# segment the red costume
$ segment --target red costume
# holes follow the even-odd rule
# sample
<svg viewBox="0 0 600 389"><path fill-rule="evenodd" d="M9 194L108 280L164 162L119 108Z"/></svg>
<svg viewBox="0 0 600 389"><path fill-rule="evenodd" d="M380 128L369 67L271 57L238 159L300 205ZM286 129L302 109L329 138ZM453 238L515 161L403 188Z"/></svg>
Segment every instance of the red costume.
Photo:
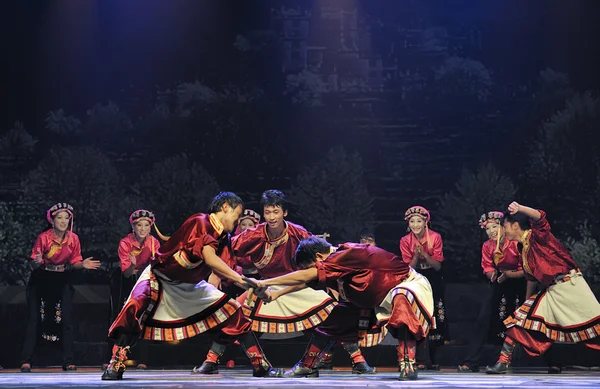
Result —
<svg viewBox="0 0 600 389"><path fill-rule="evenodd" d="M594 296L570 254L552 233L544 211L539 211L542 217L538 220L531 220L531 230L527 230L521 240L523 266L527 280L536 280L544 286L545 290L529 298L515 313L515 317L509 317L505 322L508 329L507 335L523 345L528 354L535 356L543 354L551 345L553 341L572 343L585 342L587 346L600 350L600 305Z"/></svg>
<svg viewBox="0 0 600 389"><path fill-rule="evenodd" d="M56 236L54 228L48 230L42 233L37 237L30 256L32 260L41 257L42 263L32 273L27 288L27 292L29 315L27 326L25 342L23 346L21 371L26 372L30 371L33 354L39 335L48 342L62 341L63 370L77 370L72 363L73 355L72 351L73 333L72 301L74 290L70 281L72 265L82 262L81 248L78 236L72 232L73 224L73 208L67 203L57 203L47 211L46 217L49 223L54 224L55 217L62 212L67 212L71 229L66 231L62 238Z"/></svg>
<svg viewBox="0 0 600 389"><path fill-rule="evenodd" d="M544 289L530 297L505 322L507 328L506 337L499 359L495 365L486 369L487 374L499 374L507 372L515 346L519 343L529 355L540 356L548 350L553 342L576 343L581 342L591 348L600 350L600 305L568 251L552 234L544 211L539 210L540 220L530 219L531 229L525 231L519 242L522 252L523 267L527 280L540 282ZM561 368L550 361L550 372L560 372Z"/></svg>
<svg viewBox="0 0 600 389"><path fill-rule="evenodd" d="M312 328L320 324L328 317L336 303L331 297L324 292L307 289L287 294L272 302L267 304L254 296L250 305L247 304L248 291L237 299L243 306L244 312L252 321L252 330L257 332L278 333L287 333L298 332ZM311 235L303 227L285 220L286 226L282 235L274 239L269 238L267 231L267 223L261 223L257 227L248 229L239 235L233 238L232 246L235 257L249 257L262 278L266 278L280 276L296 270L293 260L299 242Z"/></svg>

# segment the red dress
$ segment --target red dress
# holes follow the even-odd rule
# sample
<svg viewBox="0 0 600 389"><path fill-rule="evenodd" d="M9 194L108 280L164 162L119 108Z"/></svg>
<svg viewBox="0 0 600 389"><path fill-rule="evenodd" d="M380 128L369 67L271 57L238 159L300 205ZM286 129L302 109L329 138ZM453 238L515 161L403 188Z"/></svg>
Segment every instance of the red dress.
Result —
<svg viewBox="0 0 600 389"><path fill-rule="evenodd" d="M541 216L538 221L531 219L531 230L526 231L521 239L523 266L527 279L540 282L545 289L527 299L515 312L514 316L504 320L508 329L507 335L521 344L527 353L535 357L546 352L553 342L576 343L582 342L588 347L600 350L600 305L588 285L567 249L556 238L552 233L544 211L539 210Z"/></svg>
<svg viewBox="0 0 600 389"><path fill-rule="evenodd" d="M438 272L425 261L421 258L414 269L428 278L433 290L435 307L434 308L436 323L436 328L429 331L429 340L437 344L443 344L444 339L448 339L447 317L445 307L445 282L443 276L443 266ZM428 231L430 244L427 243L427 233L419 240L414 233L410 233L401 238L400 243L400 251L402 256L402 260L407 264L411 262L414 254L415 247L419 242L426 253L440 263L444 263L443 246L443 241L441 235L430 229Z"/></svg>
<svg viewBox="0 0 600 389"><path fill-rule="evenodd" d="M205 246L212 246L220 258L232 268L235 264L230 248L229 235L224 233L222 224L214 215L196 214L187 219L183 224L160 249L151 264L140 276L128 300L109 330L109 337L118 338L120 334L142 334L145 339L167 341L184 339L206 332L221 342L231 342L238 336L250 331L250 323L242 314L240 305L205 281L213 270L204 263L202 251Z"/></svg>

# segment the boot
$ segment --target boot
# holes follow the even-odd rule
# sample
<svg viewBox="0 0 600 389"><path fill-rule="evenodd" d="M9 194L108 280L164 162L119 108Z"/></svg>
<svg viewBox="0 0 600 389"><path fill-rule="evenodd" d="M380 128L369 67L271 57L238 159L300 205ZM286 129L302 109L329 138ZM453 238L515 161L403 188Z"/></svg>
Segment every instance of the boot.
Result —
<svg viewBox="0 0 600 389"><path fill-rule="evenodd" d="M399 380L417 380L418 378L418 372L416 368L415 370L415 364L414 360L412 361L406 357L405 357L403 361L400 364L400 371Z"/></svg>
<svg viewBox="0 0 600 389"><path fill-rule="evenodd" d="M332 370L333 368L332 361L333 357L333 353L327 352L329 353L324 353L323 357L321 358L315 367L316 369L325 370Z"/></svg>
<svg viewBox="0 0 600 389"><path fill-rule="evenodd" d="M253 377L274 378L283 376L283 369L275 369L266 358L262 349L253 331L251 331L240 339L240 345L245 354L247 355L250 360L253 367Z"/></svg>
<svg viewBox="0 0 600 389"><path fill-rule="evenodd" d="M398 380L417 380L418 376L418 372L415 366L416 350L416 340L411 336L405 328L404 341L399 341L399 345L397 347L397 351L400 374Z"/></svg>
<svg viewBox="0 0 600 389"><path fill-rule="evenodd" d="M297 362L291 370L285 372L284 375L285 378L319 378L319 373L318 369L305 366L300 362Z"/></svg>
<svg viewBox="0 0 600 389"><path fill-rule="evenodd" d="M113 351L111 359L109 364L102 376L102 380L121 380L126 369L125 361L127 360L127 353L130 348L129 346L123 347L115 345L113 347Z"/></svg>
<svg viewBox="0 0 600 389"><path fill-rule="evenodd" d="M364 357L357 343L349 342L344 342L342 345L347 352L350 356L352 360L352 374L375 374L376 369L369 366Z"/></svg>
<svg viewBox="0 0 600 389"><path fill-rule="evenodd" d="M218 367L218 362L219 358L223 355L226 349L225 345L213 342L209 351L208 351L206 359L200 367L194 367L191 374L202 374L206 375L213 374L219 374Z"/></svg>
<svg viewBox="0 0 600 389"><path fill-rule="evenodd" d="M333 344L328 339L321 335L312 334L313 335L309 343L301 360L289 371L285 372L284 377L289 378L298 378L302 377L311 378L319 378L319 372L316 367L321 357L326 353Z"/></svg>
<svg viewBox="0 0 600 389"><path fill-rule="evenodd" d="M486 374L504 374L508 372L511 361L512 354L514 351L516 345L512 339L507 337L502 347L499 359L492 367L486 367Z"/></svg>

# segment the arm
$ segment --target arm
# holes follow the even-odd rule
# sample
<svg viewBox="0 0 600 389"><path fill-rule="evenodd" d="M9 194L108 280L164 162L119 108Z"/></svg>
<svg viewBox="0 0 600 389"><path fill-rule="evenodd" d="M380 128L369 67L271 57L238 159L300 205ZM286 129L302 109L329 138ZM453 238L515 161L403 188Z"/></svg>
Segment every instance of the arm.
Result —
<svg viewBox="0 0 600 389"><path fill-rule="evenodd" d="M36 240L30 257L33 261L32 260L32 265L33 269L35 269L44 264L44 260L42 256L42 250L43 252L42 243L42 237L43 236L39 235Z"/></svg>
<svg viewBox="0 0 600 389"><path fill-rule="evenodd" d="M409 240L405 238L401 238L400 243L400 250L402 258L404 262L409 264L410 267L415 268L417 264L419 258L419 254L416 249L411 250Z"/></svg>
<svg viewBox="0 0 600 389"><path fill-rule="evenodd" d="M299 270L285 275L269 279L259 281L259 285L260 284L264 286L275 285L284 285L295 286L305 284L309 282L318 278L318 273L317 269L313 267L308 269Z"/></svg>
<svg viewBox="0 0 600 389"><path fill-rule="evenodd" d="M442 265L439 261L435 259L426 252L423 250L421 254L421 257L430 265L437 271L439 271L441 269Z"/></svg>
<svg viewBox="0 0 600 389"><path fill-rule="evenodd" d="M120 241L118 249L118 254L120 261L120 265L122 273L124 277L129 278L132 274L135 268L136 260L134 256L130 255L129 248L126 242Z"/></svg>
<svg viewBox="0 0 600 389"><path fill-rule="evenodd" d="M520 212L524 214L535 221L537 221L541 219L542 215L538 210L525 206L521 205L518 203L513 201L509 206L508 208L511 213L512 214L516 214L514 213Z"/></svg>
<svg viewBox="0 0 600 389"><path fill-rule="evenodd" d="M529 281L528 279L527 283L526 292L526 298L530 298L533 294L535 294L537 283L536 281Z"/></svg>
<svg viewBox="0 0 600 389"><path fill-rule="evenodd" d="M300 284L292 286L288 286L280 291L276 291L272 292L272 300L274 300L284 295L301 290L302 290L308 287L306 284Z"/></svg>
<svg viewBox="0 0 600 389"><path fill-rule="evenodd" d="M224 262L217 256L214 247L207 245L202 248L202 255L206 264L215 272L220 276L228 279L232 281L240 284L244 284L241 276L233 270Z"/></svg>

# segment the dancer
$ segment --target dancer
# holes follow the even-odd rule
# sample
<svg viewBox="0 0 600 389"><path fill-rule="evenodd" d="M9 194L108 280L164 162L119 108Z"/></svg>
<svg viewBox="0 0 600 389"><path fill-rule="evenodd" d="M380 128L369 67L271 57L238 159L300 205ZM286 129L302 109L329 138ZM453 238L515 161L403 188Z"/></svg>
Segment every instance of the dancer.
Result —
<svg viewBox="0 0 600 389"><path fill-rule="evenodd" d="M344 244L335 249L323 239L310 237L300 243L295 256L296 264L300 270L286 275L259 281L247 280L260 289L275 285L301 286L306 285L316 288L323 286L337 290L343 298L361 309L376 309L378 324L386 327L395 338L399 339L398 352L400 372L399 379L417 379L417 372L414 365L415 361L416 342L422 340L427 336L433 321L433 302L431 286L425 277L415 271L393 254L379 248L369 245L350 243ZM351 319L344 322L338 320L339 328L318 326L314 335L303 357L286 376L295 377L318 377L318 371L315 367L319 358L333 340L344 341L343 336L351 333L355 327Z"/></svg>
<svg viewBox="0 0 600 389"><path fill-rule="evenodd" d="M72 347L73 343L73 299L74 290L70 278L72 269L87 269L94 270L100 268L100 262L90 257L83 260L79 238L73 231L73 207L66 203L59 203L52 206L46 213L46 218L52 227L38 236L34 245L31 256L33 269L27 288L27 299L29 314L29 319L27 323L26 336L22 351L22 362L20 370L25 373L31 371L31 362L40 332L42 339L51 342L62 341L62 368L65 372L78 370L73 363Z"/></svg>
<svg viewBox="0 0 600 389"><path fill-rule="evenodd" d="M181 340L205 333L212 337L221 350L237 339L252 362L254 377L272 377L280 374L268 363L255 336L251 331L251 322L242 314L240 303L228 297L205 280L213 270L222 277L233 281L244 287L245 283L239 274L231 269L234 265L230 250L228 233L232 231L242 212L242 200L232 192L222 192L214 198L209 208L210 214L196 214L187 219L160 249L151 265L142 272L128 300L109 330L109 337L115 340L112 358L102 377L103 380L122 380L128 351L138 337L160 341Z"/></svg>
<svg viewBox="0 0 600 389"><path fill-rule="evenodd" d="M114 321L123 307L124 303L131 292L139 274L145 269L160 247L160 241L151 235L151 229L153 225L156 229L155 220L155 216L151 211L143 210L137 210L130 215L129 220L132 231L119 242L118 250L118 254L120 261L120 267L116 269L111 277L110 292L110 324ZM147 353L145 348L140 348L140 356L142 361L147 360ZM147 369L147 364L138 361L137 365L137 369L143 370ZM109 364L103 364L104 371Z"/></svg>
<svg viewBox="0 0 600 389"><path fill-rule="evenodd" d="M233 238L232 246L234 254L237 258L249 257L261 277L272 277L294 271L293 255L300 241L310 235L303 227L285 220L288 214L288 203L283 193L277 190L267 190L262 194L261 205L265 222L247 230ZM261 333L282 334L299 332L313 328L324 321L329 315L336 303L333 298L323 291L317 291L293 287L295 288L280 288L273 291L275 298L284 297L267 305L257 294L246 292L237 299L243 306L244 313L252 322L252 330ZM218 374L216 361L225 351L213 343L205 362L197 371L202 374Z"/></svg>
<svg viewBox="0 0 600 389"><path fill-rule="evenodd" d="M479 223L480 227L485 230L489 238L482 246L482 254L481 265L484 273L490 284L489 296L482 306L475 324L473 334L470 338L467 359L457 368L458 372L478 372L481 356L486 340L493 343L504 340L506 327L503 322L524 300L525 288L524 273L522 269L522 260L517 248L517 242L506 239L503 226L504 213L496 211L491 211L480 216Z"/></svg>
<svg viewBox="0 0 600 389"><path fill-rule="evenodd" d="M507 239L518 241L527 281L527 300L505 322L507 328L506 337L498 360L495 365L486 369L487 374L503 374L507 372L516 346L520 344L529 355L540 356L546 353L554 342L569 343L582 343L593 349L600 350L600 305L583 277L581 272L568 251L552 233L544 211L535 209L512 202L509 206L504 222ZM560 373L562 369L560 365L549 363L549 373ZM542 285L543 290L535 294L536 281Z"/></svg>
<svg viewBox="0 0 600 389"><path fill-rule="evenodd" d="M435 328L431 330L427 339L421 343L417 355L419 369L439 370L439 365L435 364L435 353L436 347L443 344L448 337L447 332L445 301L445 283L442 270L444 258L443 253L443 242L440 234L432 230L428 226L431 216L428 210L421 206L414 206L405 211L405 220L408 225L408 234L400 239L400 249L402 260L427 278L432 287L435 305Z"/></svg>

